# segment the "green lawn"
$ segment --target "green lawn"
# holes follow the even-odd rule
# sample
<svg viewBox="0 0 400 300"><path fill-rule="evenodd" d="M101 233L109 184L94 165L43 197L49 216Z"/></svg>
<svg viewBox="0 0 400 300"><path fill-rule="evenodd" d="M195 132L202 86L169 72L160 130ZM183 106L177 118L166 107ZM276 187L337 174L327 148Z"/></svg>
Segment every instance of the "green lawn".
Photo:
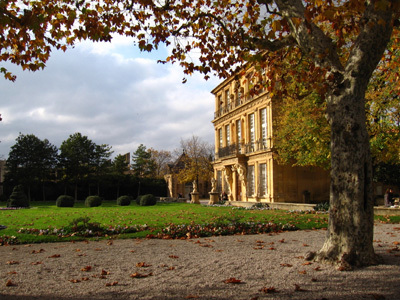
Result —
<svg viewBox="0 0 400 300"><path fill-rule="evenodd" d="M147 224L149 229L141 232L121 234L113 237L123 238L144 237L148 234L156 234L171 224L179 225L184 224L216 224L237 222L242 223L251 222L292 224L301 229L323 228L327 226L327 214L298 213L276 210L252 210L234 209L230 207L212 207L183 203L173 203L167 204L159 203L155 206L139 206L135 204L128 206L117 206L115 202L105 201L100 207L86 208L82 202L78 202L73 208L62 208L56 207L54 202L31 202L31 209L7 210L0 210L0 225L4 225L8 228L0 231L0 236L16 236L20 243L27 243L53 241L64 241L83 238L76 236L61 237L45 235L38 235L18 233L19 229L24 228L47 229L61 228L69 225L73 220L86 217L90 218L90 222L96 222L106 227L142 225ZM0 207L5 207L5 203L0 203Z"/></svg>

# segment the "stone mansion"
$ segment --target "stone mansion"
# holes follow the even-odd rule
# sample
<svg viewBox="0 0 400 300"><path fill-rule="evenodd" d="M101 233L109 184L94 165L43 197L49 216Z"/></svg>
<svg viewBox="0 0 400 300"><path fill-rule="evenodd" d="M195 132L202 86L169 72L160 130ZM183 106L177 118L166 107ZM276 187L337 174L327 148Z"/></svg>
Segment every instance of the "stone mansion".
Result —
<svg viewBox="0 0 400 300"><path fill-rule="evenodd" d="M250 68L244 75L228 78L216 87L212 92L215 97L215 113L213 122L215 133L215 148L214 177L218 191L227 193L229 201L271 202L310 203L328 202L329 198L329 172L315 167L301 167L278 164L274 151L273 132L273 121L276 116L276 106L280 104L278 100L272 100L267 90L261 90L253 97L249 92L249 87L252 83L252 75L254 71Z"/></svg>

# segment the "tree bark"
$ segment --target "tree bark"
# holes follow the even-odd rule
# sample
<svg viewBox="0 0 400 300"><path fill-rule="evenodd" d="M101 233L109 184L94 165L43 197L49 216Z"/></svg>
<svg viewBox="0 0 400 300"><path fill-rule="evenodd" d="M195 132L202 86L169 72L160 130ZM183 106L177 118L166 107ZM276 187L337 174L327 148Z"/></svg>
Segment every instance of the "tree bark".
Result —
<svg viewBox="0 0 400 300"><path fill-rule="evenodd" d="M373 246L373 218L372 167L368 132L366 128L365 103L365 94L369 80L383 55L392 34L394 13L388 1L386 6L379 6L373 1L365 1L365 10L360 21L360 31L353 43L348 57L344 64L339 59L339 54L332 45L331 41L318 27L308 23L305 18L300 26L292 25L293 34L300 48L306 53L320 53L315 59L317 64L328 66L330 91L327 95L327 115L331 128L331 178L329 223L326 240L321 250L316 253L316 260L339 264L346 269L358 266L375 264L379 262L379 257L375 254ZM276 2L280 8L289 12L288 16L301 16L304 8L302 2L298 0L288 1L281 0Z"/></svg>
<svg viewBox="0 0 400 300"><path fill-rule="evenodd" d="M329 225L326 240L322 248L317 254L316 260L322 260L341 265L344 269L349 269L353 266L359 266L375 264L380 260L373 250L373 217L372 168L368 133L366 127L365 106L364 97L368 79L364 77L356 78L349 77L343 79L342 85L330 96L328 104L328 117L331 124L331 179Z"/></svg>

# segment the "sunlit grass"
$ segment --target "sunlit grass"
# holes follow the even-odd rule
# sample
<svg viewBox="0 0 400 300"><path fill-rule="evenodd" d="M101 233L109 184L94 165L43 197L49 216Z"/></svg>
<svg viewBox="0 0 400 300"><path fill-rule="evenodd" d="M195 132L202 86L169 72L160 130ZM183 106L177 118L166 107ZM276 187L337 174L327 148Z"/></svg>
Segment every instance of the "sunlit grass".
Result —
<svg viewBox="0 0 400 300"><path fill-rule="evenodd" d="M16 236L22 243L40 242L61 241L57 236L38 236L17 233L20 228L33 228L37 229L60 228L68 225L77 218L86 217L90 218L90 222L97 222L104 226L117 226L148 225L152 231L124 234L117 237L121 238L144 237L150 233L157 233L170 224L202 224L211 223L252 222L292 224L301 229L323 228L327 226L327 214L300 213L277 210L243 210L230 207L213 207L184 203L159 203L155 206L139 206L134 203L129 206L117 206L115 202L106 201L99 207L86 208L83 203L79 202L72 208L59 208L52 202L33 202L30 209L8 210L0 210L0 224L8 227L0 231L0 235ZM79 239L78 237L68 237L61 240L68 240ZM0 206L6 206L3 202Z"/></svg>

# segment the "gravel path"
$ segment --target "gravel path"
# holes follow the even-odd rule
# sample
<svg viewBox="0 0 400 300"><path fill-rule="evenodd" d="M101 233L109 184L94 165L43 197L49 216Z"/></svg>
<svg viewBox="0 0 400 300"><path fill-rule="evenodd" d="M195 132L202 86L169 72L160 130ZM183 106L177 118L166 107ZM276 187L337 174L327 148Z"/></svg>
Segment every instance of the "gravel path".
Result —
<svg viewBox="0 0 400 300"><path fill-rule="evenodd" d="M383 256L384 264L347 272L341 272L328 265L306 262L303 257L309 250L318 250L322 245L326 231L322 230L287 232L276 234L219 237L184 240L122 240L91 242L61 243L9 246L0 247L0 299L26 300L37 299L87 299L256 299L400 299L400 250L400 225L376 224L374 245L377 253Z"/></svg>

